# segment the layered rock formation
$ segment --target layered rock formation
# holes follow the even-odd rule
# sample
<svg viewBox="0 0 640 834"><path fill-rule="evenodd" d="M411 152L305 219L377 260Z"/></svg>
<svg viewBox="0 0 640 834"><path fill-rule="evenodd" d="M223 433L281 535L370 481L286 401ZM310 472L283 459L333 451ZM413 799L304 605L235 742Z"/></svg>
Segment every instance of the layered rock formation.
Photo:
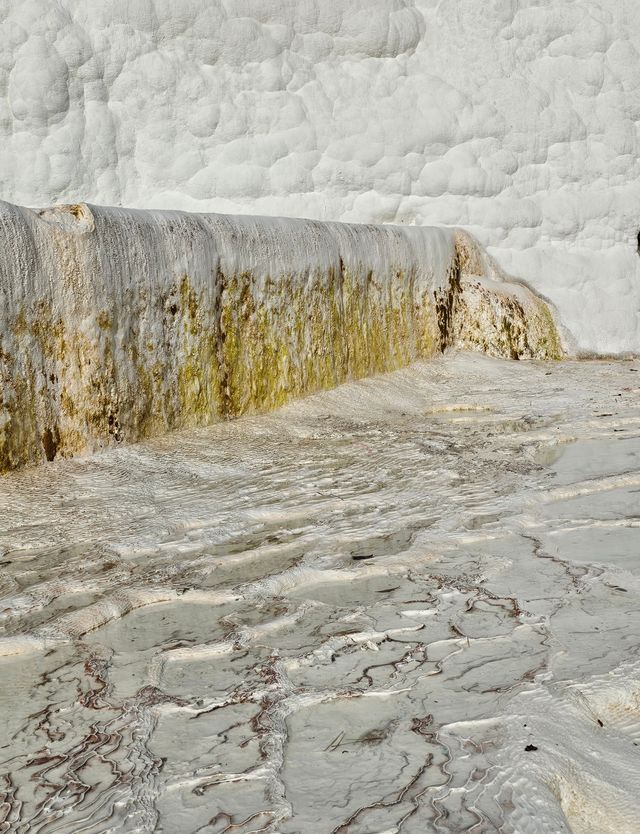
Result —
<svg viewBox="0 0 640 834"><path fill-rule="evenodd" d="M208 424L214 420L277 407L291 398L374 373L391 370L457 345L508 357L558 358L563 350L548 306L524 287L509 283L472 238L461 232L424 227L371 226L284 219L99 208L83 204L33 211L4 203L0 205L0 470L75 454L111 443L136 440L175 428Z"/></svg>

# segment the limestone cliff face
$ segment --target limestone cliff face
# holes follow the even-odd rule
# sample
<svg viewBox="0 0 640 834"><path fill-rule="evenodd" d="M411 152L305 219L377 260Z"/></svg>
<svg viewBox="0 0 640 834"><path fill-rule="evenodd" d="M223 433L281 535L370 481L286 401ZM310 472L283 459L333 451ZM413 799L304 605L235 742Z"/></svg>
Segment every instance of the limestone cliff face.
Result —
<svg viewBox="0 0 640 834"><path fill-rule="evenodd" d="M468 235L435 228L352 225L303 220L98 208L84 204L34 211L0 203L0 471L75 454L113 443L136 440L169 430L276 407L294 397L363 376L394 369L457 344L508 357L559 357L561 348L549 309L526 289L503 282L503 276L487 274L481 249Z"/></svg>

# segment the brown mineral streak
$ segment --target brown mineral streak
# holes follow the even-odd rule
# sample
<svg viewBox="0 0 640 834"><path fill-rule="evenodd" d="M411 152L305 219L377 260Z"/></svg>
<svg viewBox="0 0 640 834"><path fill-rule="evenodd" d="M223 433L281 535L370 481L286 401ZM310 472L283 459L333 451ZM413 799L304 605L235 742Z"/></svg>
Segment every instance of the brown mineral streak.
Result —
<svg viewBox="0 0 640 834"><path fill-rule="evenodd" d="M248 243L271 243L279 232L276 223L221 216L97 209L82 204L34 212L1 204L0 233L9 238L0 268L7 303L0 319L0 472L85 452L123 441L132 442L174 429L203 425L244 414L273 409L296 397L370 375L393 370L455 346L509 358L560 358L563 349L548 305L521 287L473 278L484 271L481 248L466 233L289 221L319 254L317 263L296 270L294 257L274 275L254 269ZM417 259L421 232L448 247L449 263L438 276ZM234 268L219 254L237 240ZM373 241L379 251L373 257L365 254Z"/></svg>

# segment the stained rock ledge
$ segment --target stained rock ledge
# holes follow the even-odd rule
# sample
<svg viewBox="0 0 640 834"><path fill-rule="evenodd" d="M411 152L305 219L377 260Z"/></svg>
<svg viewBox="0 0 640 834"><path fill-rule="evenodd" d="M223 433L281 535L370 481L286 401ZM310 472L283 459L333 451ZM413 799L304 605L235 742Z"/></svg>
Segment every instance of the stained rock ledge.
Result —
<svg viewBox="0 0 640 834"><path fill-rule="evenodd" d="M85 452L114 443L131 442L177 428L201 425L246 413L276 408L290 399L353 379L394 369L454 347L477 350L508 358L559 359L564 351L550 308L527 288L507 279L470 235L458 230L426 227L357 225L307 220L108 208L79 204L36 211L0 202L0 471Z"/></svg>

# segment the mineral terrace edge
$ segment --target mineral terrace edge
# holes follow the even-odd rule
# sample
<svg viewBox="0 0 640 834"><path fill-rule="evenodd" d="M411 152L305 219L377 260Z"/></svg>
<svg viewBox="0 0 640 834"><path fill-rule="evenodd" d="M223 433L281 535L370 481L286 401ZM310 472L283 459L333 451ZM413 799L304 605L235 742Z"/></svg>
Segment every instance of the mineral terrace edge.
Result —
<svg viewBox="0 0 640 834"><path fill-rule="evenodd" d="M135 441L175 429L206 425L218 420L276 408L291 399L347 381L398 368L456 346L510 358L559 359L563 354L561 342L550 307L525 287L505 280L474 239L460 230L429 227L360 225L297 219L121 209L78 204L34 211L0 202L0 472L83 453L112 444Z"/></svg>

